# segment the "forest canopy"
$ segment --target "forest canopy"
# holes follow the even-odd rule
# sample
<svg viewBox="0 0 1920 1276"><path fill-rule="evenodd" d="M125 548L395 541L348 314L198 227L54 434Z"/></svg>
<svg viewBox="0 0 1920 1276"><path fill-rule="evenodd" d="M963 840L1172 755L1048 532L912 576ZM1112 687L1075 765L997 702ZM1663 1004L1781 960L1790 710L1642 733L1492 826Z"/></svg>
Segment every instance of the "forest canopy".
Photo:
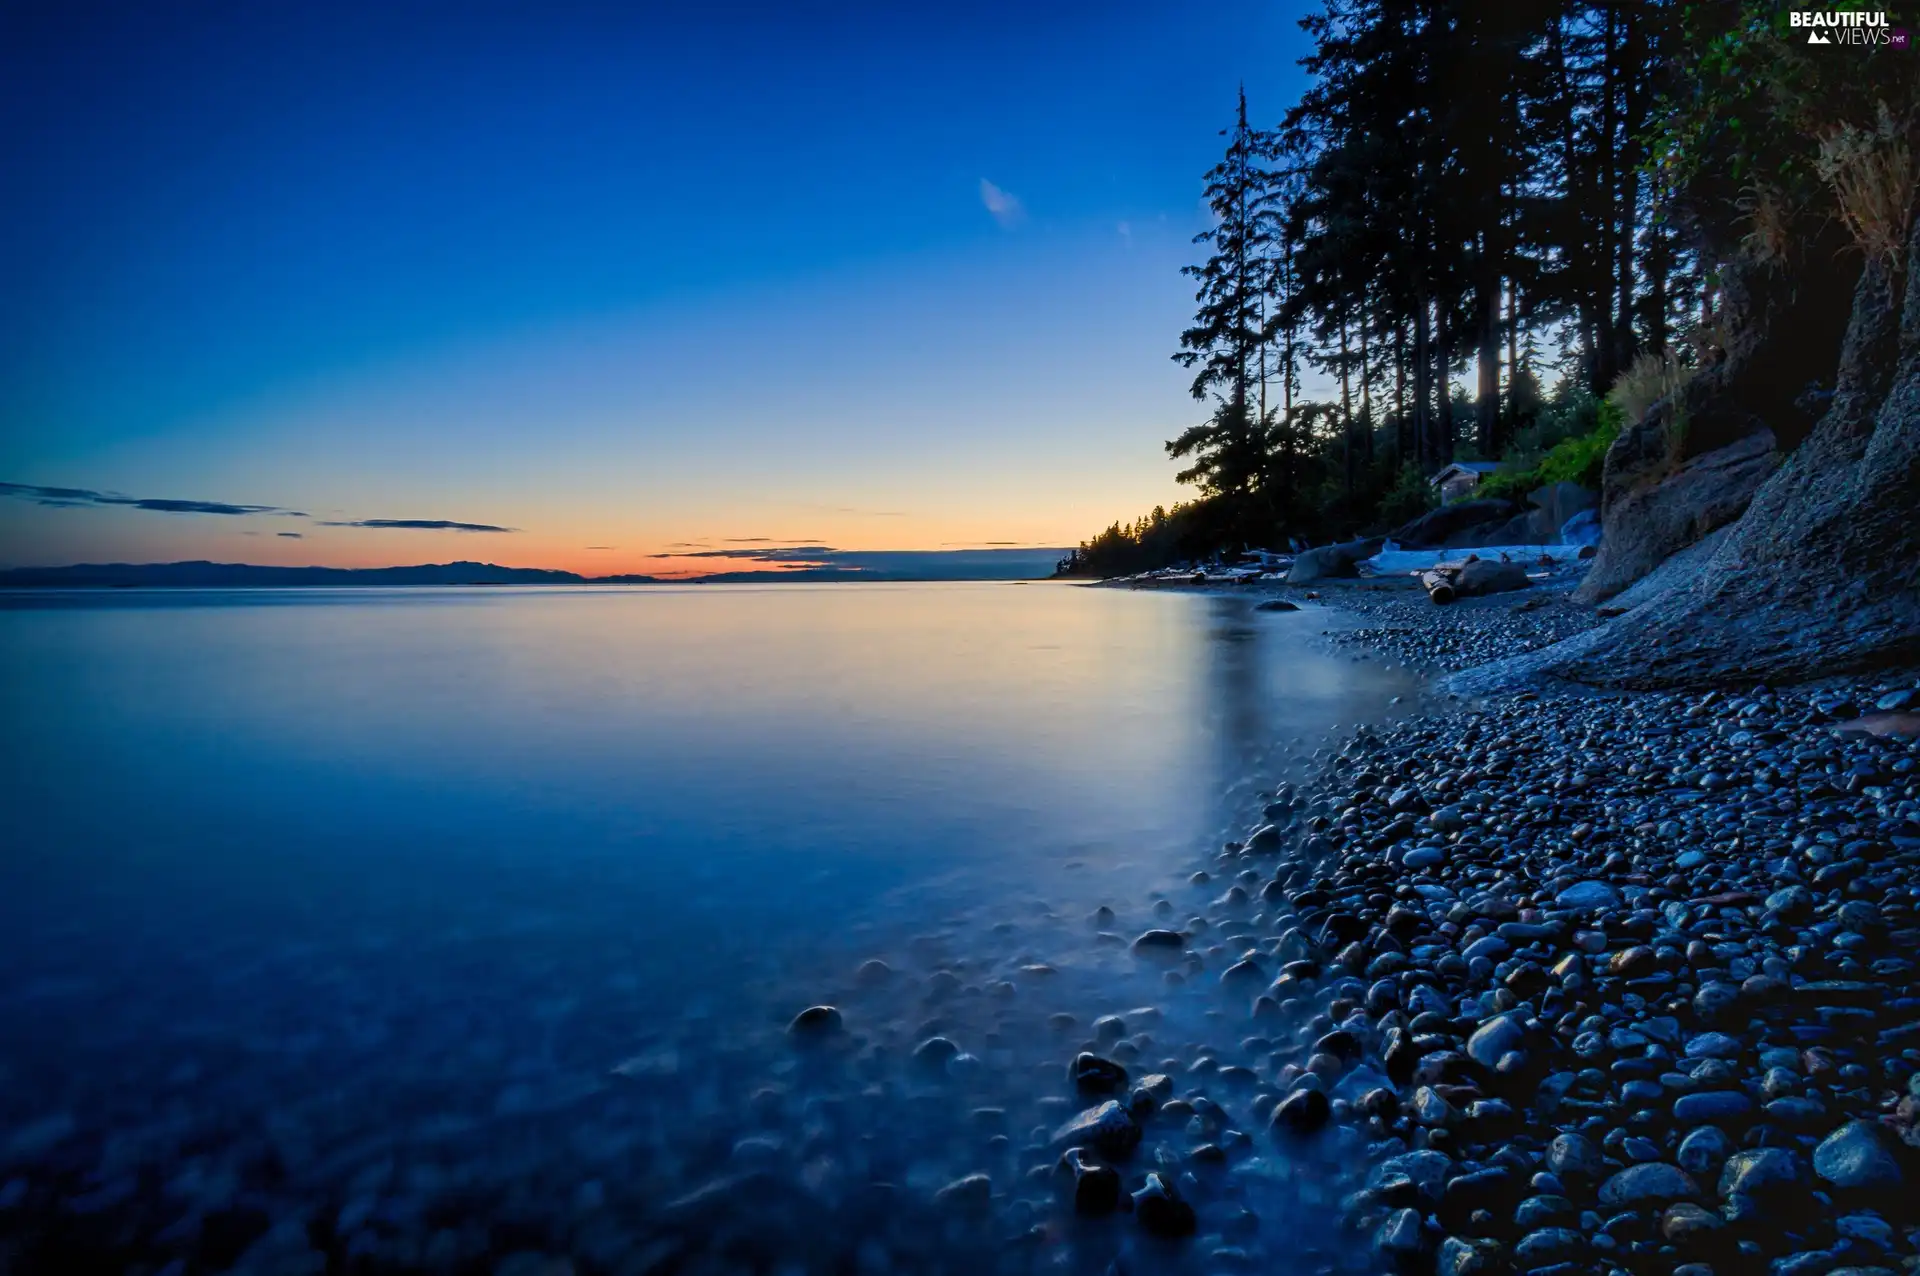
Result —
<svg viewBox="0 0 1920 1276"><path fill-rule="evenodd" d="M1166 444L1195 499L1101 534L1062 561L1063 574L1110 576L1227 551L1387 529L1428 507L1430 476L1453 460L1503 461L1495 489L1511 493L1553 453L1597 459L1622 424L1724 351L1723 281L1731 267L1791 281L1798 273L1839 272L1842 296L1876 244L1891 256L1904 240L1912 175L1884 171L1912 157L1920 53L1808 45L1782 9L1748 0L1717 3L1424 0L1332 0L1301 24L1312 40L1301 99L1264 123L1242 94L1229 117L1220 160L1203 179L1213 224L1196 238L1206 256L1190 268L1197 307L1173 357L1194 373L1190 391L1205 415ZM1305 398L1307 374L1326 391ZM1784 391L1819 396L1818 383Z"/></svg>

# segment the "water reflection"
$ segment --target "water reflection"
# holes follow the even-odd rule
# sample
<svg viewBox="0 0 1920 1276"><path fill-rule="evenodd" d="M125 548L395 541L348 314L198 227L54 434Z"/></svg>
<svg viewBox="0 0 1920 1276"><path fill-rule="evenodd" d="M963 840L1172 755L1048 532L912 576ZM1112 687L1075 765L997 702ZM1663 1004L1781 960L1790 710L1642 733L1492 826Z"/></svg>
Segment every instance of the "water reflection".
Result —
<svg viewBox="0 0 1920 1276"><path fill-rule="evenodd" d="M1061 1120L1060 1066L1095 1013L1156 1007L1140 1067L1211 1034L1222 1005L1208 980L1176 996L1086 920L1102 904L1125 935L1204 905L1185 877L1252 812L1273 739L1376 713L1397 685L1309 648L1312 615L1255 615L1243 599L1042 586L944 585L597 591L333 591L16 597L0 608L0 794L12 820L0 878L0 1145L46 1138L73 1191L94 1191L123 1171L91 1164L107 1138L149 1149L127 1197L160 1231L213 1202L149 1197L197 1156L272 1216L325 1207L336 1231L344 1192L371 1193L380 1245L424 1242L420 1217L466 1199L449 1244L494 1245L477 1221L511 1196L537 1217L540 1247L577 1253L576 1187L589 1180L620 1206L624 1243L650 1245L663 1205L750 1159L858 1232L874 1181L922 1201L961 1172L990 1173L1012 1226L1031 1132ZM855 1044L830 1074L798 1073L781 1030L795 1009L821 999L845 1005ZM953 1037L979 1072L930 1081L902 1064L934 1032ZM897 1207L869 1238L908 1260ZM974 1107L1006 1114L998 1136L966 1123ZM867 958L886 961L892 980L855 978ZM278 1170L257 1183L264 1130Z"/></svg>

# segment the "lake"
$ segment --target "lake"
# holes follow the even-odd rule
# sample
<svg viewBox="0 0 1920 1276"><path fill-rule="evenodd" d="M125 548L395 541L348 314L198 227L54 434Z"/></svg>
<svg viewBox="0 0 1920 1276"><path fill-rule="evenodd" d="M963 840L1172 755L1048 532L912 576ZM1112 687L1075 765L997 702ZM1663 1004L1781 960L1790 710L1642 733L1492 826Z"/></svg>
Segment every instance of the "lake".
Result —
<svg viewBox="0 0 1920 1276"><path fill-rule="evenodd" d="M1145 965L1114 940L1181 921L1230 883L1189 881L1327 732L1384 715L1411 680L1316 645L1329 612L1258 613L1248 597L994 583L533 589L27 592L0 597L0 799L7 814L0 906L0 1226L31 1270L308 1267L351 1259L365 1270L989 1270L1042 1262L1006 1240L1051 1227L1044 1191L1025 1191L1034 1134L1078 1110L1060 1072L1099 1014L1142 1009L1117 1054L1149 1063L1213 1036L1237 1040L1215 982ZM814 1001L840 1007L847 1038L830 1060L794 1048L786 1022ZM1134 1240L1054 1228L1051 1253L1103 1264ZM940 1187L972 1171L989 1175L993 1197L963 1219ZM961 1055L915 1071L916 1047L938 1035ZM950 1234L908 1224L923 1209Z"/></svg>

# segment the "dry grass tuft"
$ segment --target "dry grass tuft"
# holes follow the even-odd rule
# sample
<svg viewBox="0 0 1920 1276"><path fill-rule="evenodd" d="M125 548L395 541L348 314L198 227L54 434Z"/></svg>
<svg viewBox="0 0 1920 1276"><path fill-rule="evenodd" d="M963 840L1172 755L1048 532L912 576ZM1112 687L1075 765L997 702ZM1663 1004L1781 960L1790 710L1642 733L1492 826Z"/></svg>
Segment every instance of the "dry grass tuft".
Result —
<svg viewBox="0 0 1920 1276"><path fill-rule="evenodd" d="M1747 186L1737 206L1748 228L1740 243L1752 260L1761 265L1784 265L1789 262L1795 243L1791 228L1793 217L1786 198L1777 189L1755 183Z"/></svg>
<svg viewBox="0 0 1920 1276"><path fill-rule="evenodd" d="M1639 423L1656 402L1678 393L1694 375L1693 366L1680 360L1675 351L1670 348L1662 351L1643 351L1617 379L1607 395L1608 401L1620 409L1627 423Z"/></svg>
<svg viewBox="0 0 1920 1276"><path fill-rule="evenodd" d="M1877 125L1869 130L1845 124L1827 129L1819 140L1818 172L1834 191L1840 215L1867 257L1897 264L1905 246L1916 193L1916 170L1913 148L1904 130L1897 126L1888 108L1882 103Z"/></svg>

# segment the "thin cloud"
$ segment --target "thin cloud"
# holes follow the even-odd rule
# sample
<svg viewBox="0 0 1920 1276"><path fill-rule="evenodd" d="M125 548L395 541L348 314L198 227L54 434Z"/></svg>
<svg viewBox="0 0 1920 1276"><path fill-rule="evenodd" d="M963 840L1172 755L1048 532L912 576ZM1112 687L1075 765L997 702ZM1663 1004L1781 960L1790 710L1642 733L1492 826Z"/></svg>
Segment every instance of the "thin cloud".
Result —
<svg viewBox="0 0 1920 1276"><path fill-rule="evenodd" d="M1003 228L1011 228L1024 220L1025 210L1019 198L985 178L980 178L979 193L983 206Z"/></svg>
<svg viewBox="0 0 1920 1276"><path fill-rule="evenodd" d="M365 519L361 520L321 522L320 526L378 529L437 530L477 533L511 533L519 530L510 527L439 519Z"/></svg>
<svg viewBox="0 0 1920 1276"><path fill-rule="evenodd" d="M815 561L838 552L830 547L819 545L783 546L754 549L709 549L662 555L662 557L701 558L724 558L771 562Z"/></svg>
<svg viewBox="0 0 1920 1276"><path fill-rule="evenodd" d="M11 483L0 483L0 494L55 508L122 507L154 512L204 514L228 516L269 515L288 517L308 517L304 512L271 506L173 498L141 498L85 489Z"/></svg>
<svg viewBox="0 0 1920 1276"><path fill-rule="evenodd" d="M583 549L591 551L608 551L616 549L618 547L607 545L594 545L583 547Z"/></svg>
<svg viewBox="0 0 1920 1276"><path fill-rule="evenodd" d="M284 531L276 534L279 538L295 539L304 539L304 534L297 532L288 532Z"/></svg>

